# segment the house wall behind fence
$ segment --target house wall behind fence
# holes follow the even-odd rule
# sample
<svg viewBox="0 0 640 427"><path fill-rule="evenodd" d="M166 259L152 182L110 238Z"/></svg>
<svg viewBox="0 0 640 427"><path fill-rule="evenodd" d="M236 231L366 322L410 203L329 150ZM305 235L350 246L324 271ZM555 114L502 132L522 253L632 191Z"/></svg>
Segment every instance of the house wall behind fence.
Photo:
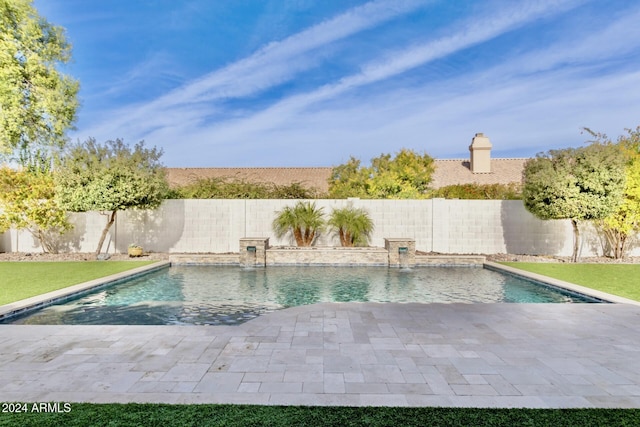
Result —
<svg viewBox="0 0 640 427"><path fill-rule="evenodd" d="M414 238L417 250L426 252L484 254L496 253L570 255L572 248L572 229L569 220L541 221L525 210L521 201L432 199L426 200L340 200L323 199L315 201L328 217L332 210L350 205L368 210L375 227L371 242L372 246L384 247L384 237ZM126 252L129 243L136 243L153 252L221 253L238 251L240 237L269 237L271 246L295 244L290 238L279 239L274 236L271 226L276 211L295 204L297 200L203 200L166 200L158 209L151 211L129 211L119 212L115 223L105 242L103 252ZM75 229L58 240L61 252L94 252L107 217L96 212L71 215ZM28 232L12 230L0 236L0 250L6 252L40 252L39 244ZM600 241L592 227L586 226L583 230L581 256L589 256L602 254ZM317 241L317 245L339 245L337 238L324 232ZM637 248L632 254L640 254Z"/></svg>

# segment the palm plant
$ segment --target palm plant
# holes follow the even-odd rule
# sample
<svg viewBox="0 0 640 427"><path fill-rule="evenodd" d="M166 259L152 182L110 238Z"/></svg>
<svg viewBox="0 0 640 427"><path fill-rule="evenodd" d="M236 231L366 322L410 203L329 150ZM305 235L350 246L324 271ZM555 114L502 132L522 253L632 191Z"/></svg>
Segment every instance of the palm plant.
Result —
<svg viewBox="0 0 640 427"><path fill-rule="evenodd" d="M328 222L336 231L339 237L341 245L345 247L362 246L367 246L369 242L370 236L374 228L373 223L369 215L365 210L360 208L347 207L340 209L334 209Z"/></svg>
<svg viewBox="0 0 640 427"><path fill-rule="evenodd" d="M278 212L272 224L275 234L279 239L289 233L292 233L298 246L311 246L324 227L323 208L317 208L315 203L307 202L299 202L293 207L288 206Z"/></svg>

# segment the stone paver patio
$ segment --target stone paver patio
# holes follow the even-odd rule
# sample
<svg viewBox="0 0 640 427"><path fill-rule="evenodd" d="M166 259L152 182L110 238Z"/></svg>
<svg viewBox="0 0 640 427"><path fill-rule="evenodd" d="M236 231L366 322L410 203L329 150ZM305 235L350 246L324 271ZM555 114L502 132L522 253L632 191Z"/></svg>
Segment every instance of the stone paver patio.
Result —
<svg viewBox="0 0 640 427"><path fill-rule="evenodd" d="M0 325L0 401L230 403L283 404L294 405L533 407L640 407L640 307L622 304L326 304L291 308L265 315L239 326L48 326Z"/></svg>

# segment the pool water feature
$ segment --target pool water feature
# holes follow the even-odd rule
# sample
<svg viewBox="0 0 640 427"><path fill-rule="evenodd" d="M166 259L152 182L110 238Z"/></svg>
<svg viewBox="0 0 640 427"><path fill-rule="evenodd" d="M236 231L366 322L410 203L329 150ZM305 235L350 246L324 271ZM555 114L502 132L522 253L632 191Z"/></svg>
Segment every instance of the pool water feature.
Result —
<svg viewBox="0 0 640 427"><path fill-rule="evenodd" d="M8 319L7 322L25 324L207 324L213 325L242 323L263 313L289 307L323 302L468 303L543 303L600 302L595 300L561 291L514 276L476 267L430 267L409 269L380 267L276 267L247 269L230 266L174 266L118 283L66 302L52 305L32 313Z"/></svg>

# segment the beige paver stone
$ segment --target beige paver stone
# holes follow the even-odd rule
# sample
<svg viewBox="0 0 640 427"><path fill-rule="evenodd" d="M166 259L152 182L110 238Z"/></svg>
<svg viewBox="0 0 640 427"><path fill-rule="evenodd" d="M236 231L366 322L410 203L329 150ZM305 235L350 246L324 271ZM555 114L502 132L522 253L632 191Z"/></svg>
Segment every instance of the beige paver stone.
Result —
<svg viewBox="0 0 640 427"><path fill-rule="evenodd" d="M194 327L0 325L0 394L3 400L97 402L236 403L334 405L371 405L518 407L640 407L640 367L638 361L640 330L633 327L640 315L640 307L621 304L395 304L343 303L297 307L267 314L239 326Z"/></svg>
<svg viewBox="0 0 640 427"><path fill-rule="evenodd" d="M195 363L176 363L161 379L161 381L200 381L206 373L210 366L209 364Z"/></svg>
<svg viewBox="0 0 640 427"><path fill-rule="evenodd" d="M259 391L262 393L302 393L302 382L262 382Z"/></svg>

